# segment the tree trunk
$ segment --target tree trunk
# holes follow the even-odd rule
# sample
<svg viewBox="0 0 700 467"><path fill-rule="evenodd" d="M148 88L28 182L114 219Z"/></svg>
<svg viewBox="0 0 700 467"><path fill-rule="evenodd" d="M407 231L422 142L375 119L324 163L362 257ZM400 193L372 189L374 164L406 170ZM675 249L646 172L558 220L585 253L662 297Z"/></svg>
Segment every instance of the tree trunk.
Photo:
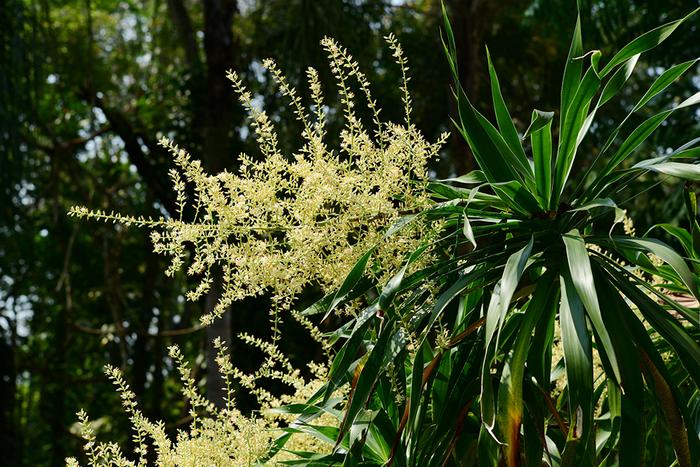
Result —
<svg viewBox="0 0 700 467"><path fill-rule="evenodd" d="M203 161L206 169L213 173L223 170L233 158L233 94L226 76L226 71L234 66L234 53L235 49L232 28L233 17L238 11L236 0L207 0L204 5L204 45L206 61L206 122L203 128ZM231 310L206 328L207 350L207 395L210 401L221 407L225 404L223 384L215 362L216 352L213 346L213 340L218 337L229 343L232 335L231 318ZM205 299L206 312L211 311L218 299L220 288L216 282Z"/></svg>
<svg viewBox="0 0 700 467"><path fill-rule="evenodd" d="M18 411L17 405L17 388L16 384L17 378L15 363L16 341L9 331L7 336L0 331L0 400L4 401L0 409L0 465L19 465L20 461L21 442L16 415ZM6 323L10 324L9 317Z"/></svg>
<svg viewBox="0 0 700 467"><path fill-rule="evenodd" d="M483 68L482 56L483 52L483 44L484 20L481 16L485 1L480 0L448 0L447 4L455 38L459 68L459 77L461 85L471 100L476 101L478 96ZM452 159L452 165L457 175L462 175L475 168L474 157L463 137L456 130L451 133ZM451 116L457 121L459 117L455 100L450 93L450 101L449 108Z"/></svg>

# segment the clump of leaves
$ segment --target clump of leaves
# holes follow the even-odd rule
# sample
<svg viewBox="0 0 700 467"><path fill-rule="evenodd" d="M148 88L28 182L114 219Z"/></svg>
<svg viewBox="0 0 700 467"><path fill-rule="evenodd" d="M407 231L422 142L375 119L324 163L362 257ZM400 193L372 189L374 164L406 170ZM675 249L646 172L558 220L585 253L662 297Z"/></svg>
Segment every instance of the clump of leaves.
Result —
<svg viewBox="0 0 700 467"><path fill-rule="evenodd" d="M696 64L696 59L673 66L662 73L609 136L584 175L573 179L572 168L584 156L578 149L604 107L621 92L643 53L656 47L698 11L643 34L606 61L599 51L584 53L579 16L565 67L557 128L554 112L533 111L531 125L521 135L509 115L490 56L488 62L496 126L476 110L460 85L455 40L446 14L443 46L454 78L459 117L455 123L474 155L480 169L463 176L431 184L437 203L394 224L391 231L422 219L441 220L446 228L440 242L419 244L387 283L372 283L365 272L369 252L357 264L339 290L308 310L307 314L329 312L343 302L362 295L368 306L335 334L345 340L333 363L327 385L299 409L298 423L308 427L338 386L352 383L341 426L333 432L336 450L331 456L308 456L308 462L344 461L399 465L574 465L643 465L652 460L686 466L698 465L700 450L697 428L700 373L697 261L691 270L682 255L658 239L624 232L621 201L633 195L634 179L653 173L700 181L697 138L654 158L639 150L672 113L700 102L699 93L629 129L630 116L643 110L649 102ZM411 267L428 252L441 258L418 268ZM693 233L674 231L691 251ZM694 217L697 210L694 196L689 192L686 199ZM313 429L327 437L331 429L319 426ZM679 294L696 299L681 302Z"/></svg>

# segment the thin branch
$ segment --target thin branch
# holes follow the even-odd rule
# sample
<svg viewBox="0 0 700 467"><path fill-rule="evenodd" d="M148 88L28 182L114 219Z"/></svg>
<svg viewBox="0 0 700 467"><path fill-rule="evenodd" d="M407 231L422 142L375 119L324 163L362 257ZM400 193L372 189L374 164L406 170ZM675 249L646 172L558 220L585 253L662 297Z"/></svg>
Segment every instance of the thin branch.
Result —
<svg viewBox="0 0 700 467"><path fill-rule="evenodd" d="M168 178L165 170L157 166L153 160L169 160L170 156L152 140L140 132L134 124L126 117L126 113L111 107L100 98L94 95L96 107L102 110L110 124L111 130L122 139L129 159L153 194L162 204L171 216L175 216L177 212L177 206L174 193L168 183ZM143 145L148 149L148 153L144 152ZM154 155L161 155L155 159Z"/></svg>
<svg viewBox="0 0 700 467"><path fill-rule="evenodd" d="M143 332L135 332L138 336L150 338L175 337L191 334L204 329L203 325L198 324L192 327L166 330L155 333ZM75 322L72 323L73 328L80 332L87 334L98 336L103 336L110 333L102 329L94 328ZM125 328L117 329L116 335L117 334L121 336L128 334L133 334L130 332L126 332Z"/></svg>

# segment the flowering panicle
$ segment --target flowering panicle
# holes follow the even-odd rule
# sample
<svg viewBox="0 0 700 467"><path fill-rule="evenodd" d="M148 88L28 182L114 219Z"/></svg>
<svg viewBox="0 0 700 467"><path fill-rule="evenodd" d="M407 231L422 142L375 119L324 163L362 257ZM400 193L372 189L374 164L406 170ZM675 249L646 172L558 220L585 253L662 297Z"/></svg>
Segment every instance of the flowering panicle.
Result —
<svg viewBox="0 0 700 467"><path fill-rule="evenodd" d="M409 70L408 63L401 46L394 34L390 33L385 39L389 45L389 46L392 51L392 55L401 68L402 76L402 86L401 84L402 97L405 113L405 122L407 127L411 127L410 117L412 105L411 97L408 88L408 84L410 78L407 74Z"/></svg>
<svg viewBox="0 0 700 467"><path fill-rule="evenodd" d="M377 102L372 97L368 80L364 74L360 69L359 65L352 57L345 48L338 45L336 41L328 37L324 37L321 42L322 46L327 52L331 61L331 69L338 80L342 85L340 88L341 96L346 106L350 105L349 111L355 106L352 100L354 96L345 85L345 76L354 77L364 94L367 105L372 114L373 121L377 138L380 148L383 148L385 143L384 126L380 119L380 110L377 106ZM348 130L357 129L360 135L365 136L360 122L355 119L354 112L351 112L347 119L356 125L351 126Z"/></svg>
<svg viewBox="0 0 700 467"><path fill-rule="evenodd" d="M315 134L318 140L322 142L325 132L326 114L324 110L323 96L321 84L319 78L318 71L312 67L308 67L306 71L308 81L316 119L314 126Z"/></svg>
<svg viewBox="0 0 700 467"><path fill-rule="evenodd" d="M381 121L379 108L371 93L368 80L350 54L331 39L323 38L322 45L328 54L332 72L338 83L345 119L338 150L329 148L324 141L326 117L318 74L313 68L307 69L314 119L304 108L301 98L272 60L262 62L293 106L296 117L303 125L303 146L294 154L286 155L281 152L273 123L265 111L256 106L252 95L234 71L227 74L248 114L262 158L241 154L236 171L207 174L198 160L170 140L162 138L159 143L173 155L175 167L170 173L177 200L177 216L155 220L119 215L75 206L70 215L149 228L155 252L171 256L171 263L166 273L172 275L187 263L187 274L197 277L199 282L187 295L188 300L196 300L209 291L217 276L221 276L222 292L216 307L201 318L205 325L222 314L232 303L246 297L270 293L275 304L271 312L273 329L278 329L277 312L290 307L297 295L308 285L315 284L326 290L336 287L361 255L380 242L383 229L403 213L424 207L429 201L425 188L428 159L435 158L447 135L442 135L438 143L429 143L410 122L410 103L404 78L405 125ZM356 82L372 114L374 131L368 133L354 111L355 97L351 89L351 80ZM414 242L397 241L385 248L387 257L399 262ZM407 68L403 52L393 36L386 38L405 76ZM420 239L420 227L417 223L404 232L404 239Z"/></svg>
<svg viewBox="0 0 700 467"><path fill-rule="evenodd" d="M155 453L156 464L160 466L199 466L259 465L269 456L273 441L279 434L280 423L287 425L293 422L294 417L278 409L285 405L304 402L322 386L328 370L326 365L310 364L313 377L307 380L302 378L276 346L248 336L242 336L243 340L260 349L269 356L272 362L263 374L245 375L233 366L228 355L228 348L222 340L216 338L214 345L217 351L216 361L226 389L225 408L217 408L202 396L190 374L189 365L176 345L170 348L170 353L180 372L183 395L190 404L193 421L186 431L179 431L174 441L167 435L163 422L151 422L138 409L134 394L125 381L119 369L107 365L106 372L119 392L124 410L129 417L135 436L137 462L130 461L115 443L99 442L85 411L78 412L78 429L84 441L84 448L90 466L133 467L146 464L150 440ZM300 433L292 437L285 449L267 461L272 465L295 458L293 451L328 451L331 447L308 435ZM252 391L259 399L263 407L258 416L245 416L236 409L234 398L234 380ZM285 382L294 392L277 398L255 384L260 378L269 378ZM325 426L339 426L339 414L324 413L317 420ZM67 458L67 465L74 467L79 465L75 458Z"/></svg>
<svg viewBox="0 0 700 467"><path fill-rule="evenodd" d="M192 417L192 429L196 429L198 420L199 414L204 413L210 413L214 411L214 405L199 393L194 379L191 374L189 364L185 359L178 346L173 345L169 347L169 355L177 365L177 367L183 387L182 391L183 395L188 402L190 407L189 415Z"/></svg>
<svg viewBox="0 0 700 467"><path fill-rule="evenodd" d="M338 287L357 260L368 250L377 251L367 271L381 281L404 262L406 253L415 249L417 242L431 242L441 226L413 222L389 241L383 241L385 229L408 212L422 210L430 201L426 188L428 161L436 156L447 135L430 144L411 123L405 58L393 35L386 39L403 73L405 124L381 121L379 108L370 91L369 82L347 50L328 37L322 41L339 88L345 124L339 136L339 148L331 149L325 141L327 111L317 70L310 68L306 70L312 103L310 112L304 108L302 99L272 60L262 62L292 106L296 117L303 125L303 146L293 154L282 154L271 118L255 105L254 97L233 70L227 74L248 114L261 157L240 154L236 171L207 174L200 162L166 137L158 142L172 154L175 167L168 173L176 195L176 216L157 219L128 216L80 207L71 208L70 215L150 229L155 252L170 256L169 276L184 268L187 274L198 278L198 283L186 296L193 301L208 293L216 280L223 290L214 309L201 318L208 325L236 300L268 293L271 299L272 340L268 342L244 333L238 337L265 355L262 365L253 375L242 372L230 362L226 344L217 339L214 344L227 398L225 408L217 408L200 393L189 366L178 347L169 347L169 354L179 372L192 421L186 432L181 430L173 441L166 433L163 422L150 422L139 410L134 396L117 368L107 367L107 374L116 386L133 429L139 464L126 460L116 444L98 443L85 413L78 414L90 465L144 465L150 442L160 465L252 465L266 460L280 424L294 428L294 416L277 409L284 405L305 402L321 388L329 368L323 365L309 365L314 376L307 381L280 350L280 310L290 310L296 297L309 285L317 285L325 292ZM317 438L297 432L269 462L293 460L295 451L329 452ZM259 416L245 417L234 406L234 387L241 387L256 396L262 407ZM351 85L358 85L372 115L373 131L367 131L355 112L355 97ZM329 352L329 347L321 332L306 316L294 311L290 314ZM317 421L325 426L339 426L340 414L326 406ZM288 386L293 394L276 396L263 386L272 379ZM358 303L346 304L344 312L353 313Z"/></svg>
<svg viewBox="0 0 700 467"><path fill-rule="evenodd" d="M147 449L146 442L148 434L147 423L141 411L137 408L136 395L129 388L126 382L123 378L120 370L107 364L105 368L105 372L109 378L117 388L121 398L123 409L129 417L134 432L133 439L135 446L134 452L139 455L138 466L146 465L146 457Z"/></svg>

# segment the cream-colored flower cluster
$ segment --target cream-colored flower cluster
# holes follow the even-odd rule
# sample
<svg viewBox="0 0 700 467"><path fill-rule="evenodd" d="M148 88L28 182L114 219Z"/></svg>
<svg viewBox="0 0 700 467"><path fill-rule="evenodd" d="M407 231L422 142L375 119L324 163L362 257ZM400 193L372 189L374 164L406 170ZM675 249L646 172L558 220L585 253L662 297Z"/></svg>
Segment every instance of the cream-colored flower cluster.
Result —
<svg viewBox="0 0 700 467"><path fill-rule="evenodd" d="M211 289L216 274L221 273L222 292L216 307L202 319L206 325L220 315L236 300L265 293L272 295L277 310L287 308L304 287L314 283L326 290L337 287L362 254L379 243L384 229L404 212L420 209L429 202L425 189L426 163L436 156L447 135L442 135L437 143L429 143L410 121L410 102L405 79L402 88L406 115L403 123L383 122L366 77L347 51L327 37L321 42L328 54L332 72L337 81L345 119L338 148L328 147L325 123L327 108L324 104L318 73L310 68L307 72L312 103L310 114L302 105L302 100L271 59L263 63L279 86L280 92L289 99L302 126L303 146L293 155L282 154L273 123L265 111L256 107L253 96L233 71L228 74L243 106L248 110L261 158L241 154L237 171L206 174L201 163L168 139L162 138L159 143L173 154L176 167L170 174L177 197L179 217L156 220L117 215L76 206L70 213L75 216L98 219L151 228L154 249L173 258L167 274L173 274L188 262L187 273L200 278L198 286L187 294L189 299L196 300ZM357 87L372 115L372 130L367 130L357 116L353 83ZM401 261L413 242L396 241L389 257ZM405 76L407 63L395 38L389 36L388 41ZM404 236L417 238L416 226Z"/></svg>
<svg viewBox="0 0 700 467"><path fill-rule="evenodd" d="M250 117L260 156L240 155L237 171L210 174L183 149L164 137L159 143L174 156L175 168L170 171L178 208L177 217L149 219L74 207L69 214L77 217L102 220L150 229L155 251L171 257L169 276L186 266L187 274L200 278L197 286L186 295L194 301L210 290L219 273L223 291L215 308L201 319L207 325L238 299L265 293L273 296L273 337L270 343L242 333L239 338L267 355L258 372L246 375L231 364L225 344L216 340L217 360L228 398L224 408L218 409L199 393L187 362L177 347L170 347L170 356L177 366L192 423L173 440L167 436L163 422L150 422L138 409L135 398L118 369L107 367L107 374L116 386L132 425L137 462L128 460L115 443L99 443L85 412L79 413L79 425L90 465L144 466L149 448L153 447L158 465L251 465L265 461L280 426L288 426L295 418L274 409L288 404L304 402L322 386L328 368L312 365L313 378L307 381L279 350L278 310L290 308L296 296L308 285L319 285L325 292L338 287L360 256L373 248L377 252L368 270L382 280L400 266L419 241L430 241L441 229L415 221L388 241L382 241L386 228L407 212L418 211L431 203L426 188L428 160L435 157L448 136L444 133L435 144L428 142L411 122L406 59L395 37L386 38L403 75L401 90L406 117L402 123L382 121L367 79L349 53L330 38L321 42L329 57L331 71L337 81L345 124L338 137L338 148L329 147L326 125L327 112L317 71L307 69L311 102L310 112L273 61L265 60L263 64L277 83L281 94L289 99L302 129L303 146L292 155L281 153L272 119L254 104L256 100L233 71L227 74ZM273 463L295 458L291 451L325 452L322 441L302 432L293 435L283 450L267 462ZM255 394L262 406L258 417L246 417L234 407L234 384ZM358 89L373 119L368 130L356 113L356 98L353 89ZM278 380L289 386L292 394L279 397L265 390L265 381ZM291 313L321 343L325 339L312 322L298 312ZM338 417L327 409L316 421L321 425L338 426Z"/></svg>
<svg viewBox="0 0 700 467"><path fill-rule="evenodd" d="M147 419L138 408L135 395L124 380L120 370L110 366L106 366L106 374L111 379L120 395L124 411L130 419L137 461L130 460L116 443L99 442L85 411L78 412L78 431L84 440L84 449L90 466L130 467L147 465L148 453L153 448L155 464L161 466L211 466L276 465L282 461L296 459L295 451L330 452L331 445L303 432L295 433L286 443L283 449L271 456L270 451L274 440L281 435L280 426L287 426L294 421L294 416L276 410L286 405L303 403L322 387L328 370L327 366L311 364L312 378L304 379L274 345L251 338L246 339L268 355L273 363L268 364L266 372L245 376L230 363L227 346L220 340L214 341L217 352L216 361L226 389L226 406L218 409L199 392L191 375L191 369L177 346L169 348L169 354L177 366L182 384L182 393L189 405L191 422L186 430L180 430L174 441L167 435L163 422L153 422ZM262 407L258 416L246 416L236 409L233 388L236 380L259 397ZM292 388L294 393L276 397L258 386L262 378L281 380ZM338 415L325 412L313 422L323 426L339 426ZM74 458L68 458L67 465L77 467L79 462Z"/></svg>

